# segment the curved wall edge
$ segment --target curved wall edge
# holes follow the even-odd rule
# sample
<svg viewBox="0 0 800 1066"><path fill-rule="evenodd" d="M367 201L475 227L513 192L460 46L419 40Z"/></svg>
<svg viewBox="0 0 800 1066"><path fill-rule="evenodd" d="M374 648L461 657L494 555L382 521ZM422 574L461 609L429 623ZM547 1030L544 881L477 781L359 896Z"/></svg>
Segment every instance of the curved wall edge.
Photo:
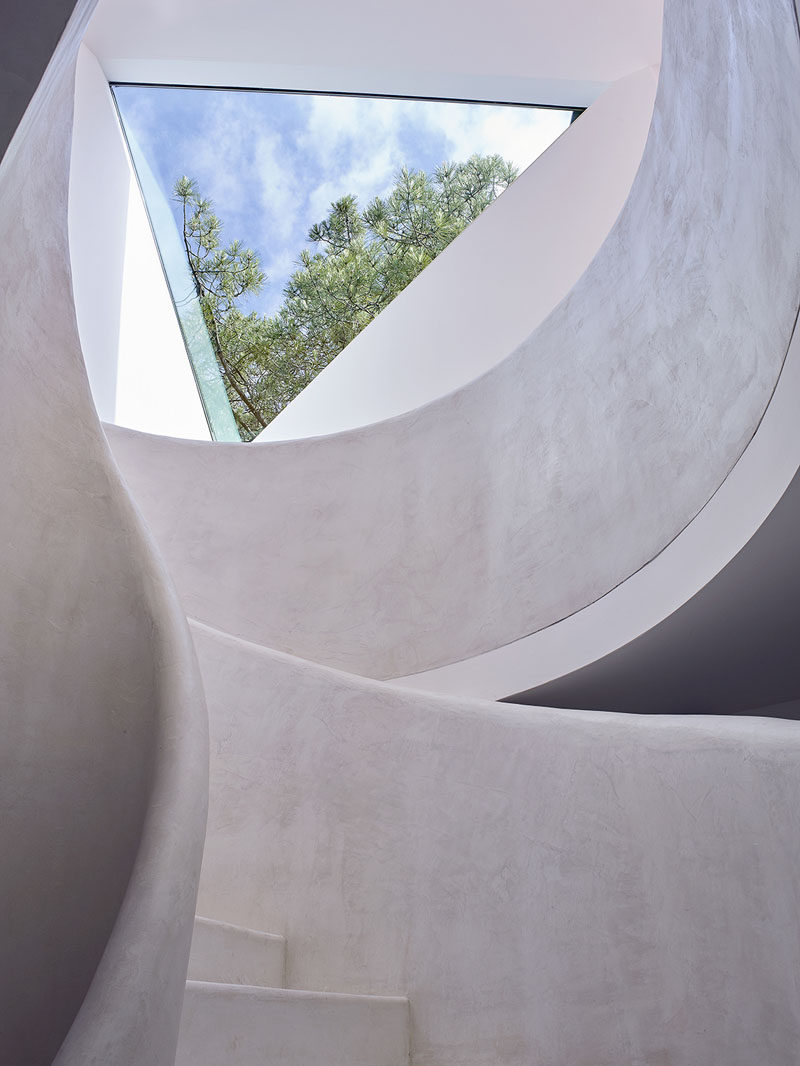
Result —
<svg viewBox="0 0 800 1066"><path fill-rule="evenodd" d="M288 937L287 980L292 987L409 995L414 1061L439 1066L507 1066L648 1063L751 1065L792 1061L800 1019L793 979L800 942L795 880L800 843L793 829L800 795L798 729L793 721L636 716L520 707L414 692L330 670L192 625L209 703L212 759L209 829L199 899L202 914L248 927L277 929Z"/></svg>
<svg viewBox="0 0 800 1066"><path fill-rule="evenodd" d="M75 304L84 360L99 418L146 431L208 441L211 437L139 186L131 163L109 85L94 54L83 44L78 58L69 195L70 255Z"/></svg>
<svg viewBox="0 0 800 1066"><path fill-rule="evenodd" d="M703 509L748 448L774 392L792 335L800 286L800 215L796 174L800 167L800 115L787 103L800 76L800 52L790 3L671 0L665 11L664 54L650 134L629 198L588 270L530 337L497 366L461 389L408 414L331 436L245 446L181 442L108 428L113 450L171 568L186 614L217 628L271 647L372 677L406 677L501 648L586 608L654 559Z"/></svg>
<svg viewBox="0 0 800 1066"><path fill-rule="evenodd" d="M257 436L257 441L284 440L342 432L404 414L458 390L505 359L554 309L584 272L611 229L624 204L641 161L652 118L657 82L657 70L648 66L614 83L400 294Z"/></svg>
<svg viewBox="0 0 800 1066"><path fill-rule="evenodd" d="M2 737L2 851L13 856L0 877L0 905L6 923L0 963L3 1009L0 1015L0 1060L64 1066L173 1066L202 847L207 789L207 723L198 671L186 625L164 567L121 481L94 411L79 345L69 267L67 190L76 55L92 1L77 4L0 167L0 288L0 384L5 406L0 432L4 461L0 475L0 614L0 702L4 710ZM20 8L25 31L36 33L35 12Z"/></svg>
<svg viewBox="0 0 800 1066"><path fill-rule="evenodd" d="M752 440L723 483L696 517L649 563L597 601L553 625L491 652L437 669L394 679L396 683L414 689L498 699L544 685L606 657L666 620L714 580L750 541L758 538L760 528L788 491L800 466L800 425L796 411L796 399L800 391L800 330L796 326L777 387ZM775 559L775 565L786 565L786 560ZM708 641L716 639L709 630Z"/></svg>
<svg viewBox="0 0 800 1066"><path fill-rule="evenodd" d="M548 0L534 0L522 6L514 0L498 0L489 20L479 0L464 0L456 24L448 0L409 0L402 19L392 19L391 32L381 18L369 17L363 0L343 0L333 8L315 4L313 13L284 7L280 11L246 0L220 6L213 0L170 0L169 5L147 0L133 8L113 0L102 0L86 39L111 79L144 82L433 96L587 106L606 86L658 57L661 25L659 0L604 0L599 4L576 0L555 5ZM392 49L386 49L387 31L391 33Z"/></svg>
<svg viewBox="0 0 800 1066"><path fill-rule="evenodd" d="M170 1066L174 1063L204 845L208 797L208 723L205 697L187 621L179 607L168 573L140 515L131 507L131 523L152 555L153 564L145 571L146 593L155 617L155 666L160 697L155 748L155 763L147 812L129 884L112 933L86 998L52 1066L142 1066Z"/></svg>

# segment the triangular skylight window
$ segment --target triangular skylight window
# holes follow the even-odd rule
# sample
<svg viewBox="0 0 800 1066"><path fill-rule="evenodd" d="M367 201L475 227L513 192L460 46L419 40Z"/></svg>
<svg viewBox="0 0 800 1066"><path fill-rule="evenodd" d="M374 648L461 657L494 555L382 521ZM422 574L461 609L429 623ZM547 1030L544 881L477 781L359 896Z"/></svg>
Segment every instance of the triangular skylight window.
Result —
<svg viewBox="0 0 800 1066"><path fill-rule="evenodd" d="M117 85L113 89L209 423L214 439L253 439L325 365L489 203L567 127L574 116L573 110L371 97Z"/></svg>

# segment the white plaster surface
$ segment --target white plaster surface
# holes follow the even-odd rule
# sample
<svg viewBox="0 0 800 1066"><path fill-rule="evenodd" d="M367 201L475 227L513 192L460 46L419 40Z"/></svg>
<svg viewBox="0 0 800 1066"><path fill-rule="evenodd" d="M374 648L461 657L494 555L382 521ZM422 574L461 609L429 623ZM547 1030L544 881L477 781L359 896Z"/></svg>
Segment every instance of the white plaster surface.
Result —
<svg viewBox="0 0 800 1066"><path fill-rule="evenodd" d="M86 369L99 418L115 421L121 297L124 269L124 251L131 177L106 79L92 54L82 45L79 52L76 74L75 103L70 169L69 218L70 253L76 314Z"/></svg>
<svg viewBox="0 0 800 1066"><path fill-rule="evenodd" d="M793 329L800 286L800 113L791 105L800 67L794 10L790 3L674 0L665 11L664 54L651 132L630 196L608 238L569 295L508 359L469 385L408 415L330 437L248 446L202 446L115 432L109 436L126 477L168 560L189 615L247 639L371 676L409 675L486 652L538 631L592 603L649 562L695 517L731 471L756 432L781 371Z"/></svg>
<svg viewBox="0 0 800 1066"><path fill-rule="evenodd" d="M769 405L752 440L722 485L700 512L664 550L639 571L583 610L527 637L460 662L397 679L402 685L420 690L495 699L548 682L594 662L624 646L671 616L702 590L725 587L734 592L724 569L748 543L759 540L761 527L795 479L800 465L800 423L797 417L797 397L800 392L800 330L795 326L784 366ZM740 609L742 630L751 632L751 643L756 646L761 617L781 618L780 605L770 602L766 580L762 592L750 594ZM769 560L766 564L793 570L793 561L782 557ZM710 644L716 639L710 622L703 638ZM795 520L790 517L786 535L791 539ZM731 609L720 602L720 611Z"/></svg>
<svg viewBox="0 0 800 1066"><path fill-rule="evenodd" d="M621 211L640 162L651 121L658 72L649 66L615 83L470 226L257 436L259 441L291 439L338 432L398 415L456 390L500 362L537 327L567 294L591 261Z"/></svg>
<svg viewBox="0 0 800 1066"><path fill-rule="evenodd" d="M800 1042L800 1012L794 982L800 950L800 915L796 903L800 737L796 723L758 719L655 717L533 709L431 696L349 676L228 638L198 625L192 626L209 702L212 759L209 825L199 896L202 913L249 925L286 931L288 950L287 980L292 987L409 995L414 1063L426 1066L618 1066L625 1064L684 1066L790 1066Z"/></svg>
<svg viewBox="0 0 800 1066"><path fill-rule="evenodd" d="M416 1066L657 1066L790 1066L800 1044L798 866L798 734L795 722L633 717L509 707L414 693L330 670L194 626L211 713L213 789L200 904L208 917L288 934L288 981L322 995L204 984L188 987L184 1062L220 1066L238 1039L242 1066L314 1055L319 1066L406 1062L408 994ZM213 447L111 432L137 494L174 566L186 603L220 625L384 673L490 646L583 602L663 545L717 486L750 439L777 377L797 297L797 112L783 106L797 87L796 33L784 2L671 0L655 124L633 194L596 262L533 338L482 381L419 412L367 430L299 444ZM67 183L73 69L85 3L0 167L0 392L7 402L0 424L0 618L2 789L0 912L3 916L0 1061L35 1066L172 1066L185 975L204 816L206 738L195 662L169 580L117 475L95 417L82 364L68 268ZM394 997L385 1004L331 996L327 989ZM300 1028L307 1011L319 1010L320 1027ZM388 1052L383 1022L398 1033Z"/></svg>
<svg viewBox="0 0 800 1066"><path fill-rule="evenodd" d="M286 945L283 937L201 917L195 918L188 968L188 979L194 981L206 981L225 984L234 984L280 988L284 986L285 956Z"/></svg>
<svg viewBox="0 0 800 1066"><path fill-rule="evenodd" d="M604 86L658 59L661 25L661 0L532 0L525 4L507 0L496 2L490 14L475 0L462 0L457 19L448 0L409 0L400 17L379 18L368 0L314 5L312 18L305 7L284 5L280 8L254 0L141 0L136 4L102 0L86 38L111 78L124 81L411 94L586 106Z"/></svg>
<svg viewBox="0 0 800 1066"><path fill-rule="evenodd" d="M0 944L0 1061L15 1066L172 1066L204 832L207 771L207 727L193 650L170 583L114 466L92 404L81 353L72 298L67 232L67 197L75 58L92 2L84 0L47 11L66 31L0 166L0 386L4 406L0 426L0 707L3 711L0 750L0 913L4 927ZM48 42L51 30L41 5L4 20L3 53L11 43Z"/></svg>
<svg viewBox="0 0 800 1066"><path fill-rule="evenodd" d="M197 440L211 440L211 435L138 185L132 174L124 244L125 256L121 293L120 334L119 340L115 424L150 432Z"/></svg>
<svg viewBox="0 0 800 1066"><path fill-rule="evenodd" d="M409 1066L408 1001L399 997L369 997L257 988L189 981L186 988L176 1066L350 1066Z"/></svg>
<svg viewBox="0 0 800 1066"><path fill-rule="evenodd" d="M211 437L139 188L126 147L106 77L93 54L83 45L78 60L74 131L70 171L70 251L76 311L85 363L97 410L102 419L139 430L208 441Z"/></svg>

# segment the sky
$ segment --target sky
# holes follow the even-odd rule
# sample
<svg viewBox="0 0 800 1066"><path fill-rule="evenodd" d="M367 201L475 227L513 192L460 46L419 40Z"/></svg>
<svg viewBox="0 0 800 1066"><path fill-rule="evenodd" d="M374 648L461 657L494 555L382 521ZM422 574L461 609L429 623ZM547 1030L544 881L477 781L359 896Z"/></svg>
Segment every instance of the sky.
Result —
<svg viewBox="0 0 800 1066"><path fill-rule="evenodd" d="M430 171L445 160L460 162L473 154L499 154L523 170L568 126L572 112L522 107L247 91L129 86L113 88L125 126L131 131L168 199L176 180L185 175L197 181L199 193L212 199L223 225L224 244L236 238L259 253L268 281L258 296L251 297L247 309L270 315L282 303L282 289L307 241L309 227L325 218L333 201L348 193L356 195L361 206L388 193L401 166Z"/></svg>

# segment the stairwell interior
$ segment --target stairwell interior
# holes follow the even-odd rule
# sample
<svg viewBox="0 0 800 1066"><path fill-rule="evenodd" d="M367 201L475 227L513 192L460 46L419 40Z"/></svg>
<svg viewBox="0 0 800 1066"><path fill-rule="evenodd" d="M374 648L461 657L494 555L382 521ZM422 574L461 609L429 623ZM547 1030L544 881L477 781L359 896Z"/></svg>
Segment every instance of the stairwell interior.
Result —
<svg viewBox="0 0 800 1066"><path fill-rule="evenodd" d="M455 26L447 4L413 2L403 20L352 1L301 9L208 0L46 0L8 13L0 41L0 293L0 612L2 997L0 1061L19 1066L634 1066L795 1066L800 1045L798 843L797 511L800 266L800 34L791 0L604 0L604 4L501 1L489 22L470 1ZM285 439L228 445L101 422L91 379L117 318L122 261L89 254L98 231L119 240L134 213L117 156L80 156L104 124L105 79L308 88L324 74L330 89L527 100L561 91L586 112L506 200L463 235L326 379L329 399L349 393L360 360L382 367L332 427L308 398ZM579 240L517 243L545 186L568 199L579 157L589 169L613 128L620 153L593 184L599 222ZM408 369L442 345L441 323L427 335L431 299L451 316L472 368L402 391L403 362L381 354L409 350ZM497 345L473 343L458 308L483 326L505 307ZM339 42L339 59L324 68L301 45L307 31ZM545 297L525 297L552 273Z"/></svg>

